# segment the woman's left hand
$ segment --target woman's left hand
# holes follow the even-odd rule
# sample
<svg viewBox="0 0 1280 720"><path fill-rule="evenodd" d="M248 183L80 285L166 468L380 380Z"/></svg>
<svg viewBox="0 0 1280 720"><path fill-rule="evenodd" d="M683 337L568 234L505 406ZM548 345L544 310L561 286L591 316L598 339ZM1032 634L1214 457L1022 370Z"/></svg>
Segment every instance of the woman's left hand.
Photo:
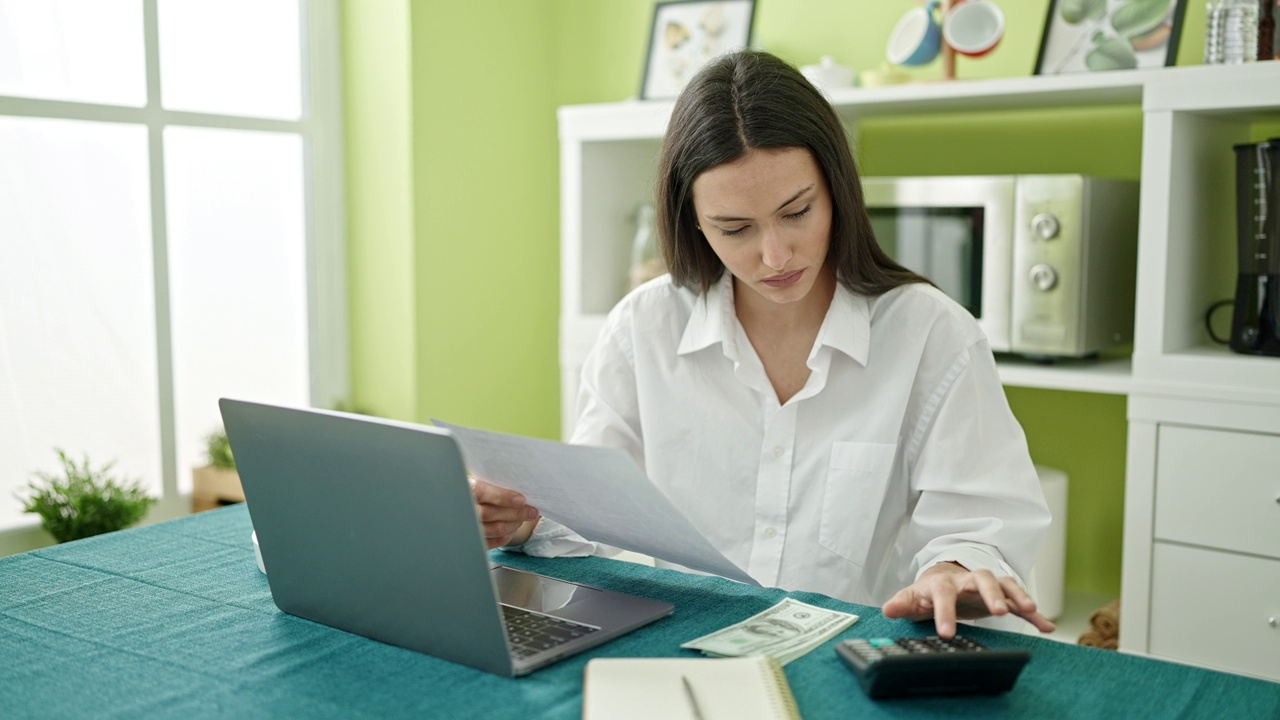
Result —
<svg viewBox="0 0 1280 720"><path fill-rule="evenodd" d="M1055 628L1054 624L1038 612L1034 601L1013 577L1005 576L997 578L991 571L984 569L972 572L957 563L943 562L931 567L920 576L915 583L900 591L882 606L882 613L889 618L906 618L918 621L934 618L938 637L951 638L956 634L956 619L974 619L991 616L1001 616L1011 613L1025 619L1042 632L1052 632Z"/></svg>

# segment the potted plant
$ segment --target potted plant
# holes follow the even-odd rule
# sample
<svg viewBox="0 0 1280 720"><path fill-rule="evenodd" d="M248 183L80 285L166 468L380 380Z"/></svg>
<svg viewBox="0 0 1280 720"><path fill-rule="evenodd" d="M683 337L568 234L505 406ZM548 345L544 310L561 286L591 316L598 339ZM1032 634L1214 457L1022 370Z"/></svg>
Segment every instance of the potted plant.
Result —
<svg viewBox="0 0 1280 720"><path fill-rule="evenodd" d="M225 430L219 429L205 437L207 465L193 469L192 503L192 512L198 512L237 502L243 502L245 498Z"/></svg>
<svg viewBox="0 0 1280 720"><path fill-rule="evenodd" d="M79 465L61 449L55 449L63 466L63 475L39 472L33 473L40 479L28 483L29 496L24 501L24 511L41 515L43 528L60 543L122 529L140 521L156 499L148 495L136 481L123 481L109 474L114 462L93 470L86 454Z"/></svg>

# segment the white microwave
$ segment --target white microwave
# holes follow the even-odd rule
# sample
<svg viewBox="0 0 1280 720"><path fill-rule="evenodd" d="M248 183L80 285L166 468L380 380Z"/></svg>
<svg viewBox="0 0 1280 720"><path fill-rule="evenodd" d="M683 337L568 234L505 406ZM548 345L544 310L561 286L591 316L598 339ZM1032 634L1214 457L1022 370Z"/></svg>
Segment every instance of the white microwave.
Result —
<svg viewBox="0 0 1280 720"><path fill-rule="evenodd" d="M906 177L864 177L864 196L878 242L891 257L935 284L975 315L993 350L1039 358L1082 357L1132 341L1138 225L1138 182L1069 174L1038 175Z"/></svg>

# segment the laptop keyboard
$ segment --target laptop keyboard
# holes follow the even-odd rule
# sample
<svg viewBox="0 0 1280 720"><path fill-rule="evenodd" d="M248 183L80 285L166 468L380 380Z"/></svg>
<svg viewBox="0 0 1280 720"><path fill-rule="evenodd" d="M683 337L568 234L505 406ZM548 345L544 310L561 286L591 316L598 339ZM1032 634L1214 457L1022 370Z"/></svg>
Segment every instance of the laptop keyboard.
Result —
<svg viewBox="0 0 1280 720"><path fill-rule="evenodd" d="M513 656L522 659L564 643L582 637L598 630L599 628L562 619L539 614L503 604L501 605Z"/></svg>

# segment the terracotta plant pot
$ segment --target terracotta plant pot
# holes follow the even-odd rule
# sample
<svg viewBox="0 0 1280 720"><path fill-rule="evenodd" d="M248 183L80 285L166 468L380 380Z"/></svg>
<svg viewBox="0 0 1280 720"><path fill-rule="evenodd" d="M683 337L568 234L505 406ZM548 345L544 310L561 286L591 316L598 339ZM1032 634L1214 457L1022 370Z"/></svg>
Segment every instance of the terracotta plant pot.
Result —
<svg viewBox="0 0 1280 720"><path fill-rule="evenodd" d="M193 468L192 503L192 512L199 512L238 502L243 502L245 498L238 474L235 470L231 470L209 466Z"/></svg>

